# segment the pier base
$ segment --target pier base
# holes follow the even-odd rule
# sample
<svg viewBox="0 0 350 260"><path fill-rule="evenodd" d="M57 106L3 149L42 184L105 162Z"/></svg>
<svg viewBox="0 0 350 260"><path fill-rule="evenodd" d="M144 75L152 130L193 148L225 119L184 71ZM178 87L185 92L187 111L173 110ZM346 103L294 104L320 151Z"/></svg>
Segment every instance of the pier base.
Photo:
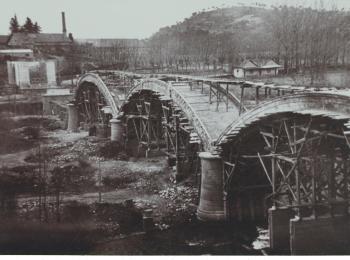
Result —
<svg viewBox="0 0 350 260"><path fill-rule="evenodd" d="M221 156L213 155L208 152L204 152L199 154L201 161L202 174L201 175L201 183L200 200L197 212L197 216L199 220L206 221L221 221L225 220L224 206L223 193L223 165Z"/></svg>
<svg viewBox="0 0 350 260"><path fill-rule="evenodd" d="M111 128L111 141L116 141L120 143L121 145L124 141L124 128L121 120L117 119L118 118L114 118L110 120Z"/></svg>
<svg viewBox="0 0 350 260"><path fill-rule="evenodd" d="M71 132L78 132L78 113L77 108L74 104L70 103L72 104L68 104L68 125L67 130Z"/></svg>
<svg viewBox="0 0 350 260"><path fill-rule="evenodd" d="M290 220L295 216L294 212L290 209L284 209L271 207L268 211L269 230L270 244L270 248L281 252L285 251L289 251L290 247Z"/></svg>

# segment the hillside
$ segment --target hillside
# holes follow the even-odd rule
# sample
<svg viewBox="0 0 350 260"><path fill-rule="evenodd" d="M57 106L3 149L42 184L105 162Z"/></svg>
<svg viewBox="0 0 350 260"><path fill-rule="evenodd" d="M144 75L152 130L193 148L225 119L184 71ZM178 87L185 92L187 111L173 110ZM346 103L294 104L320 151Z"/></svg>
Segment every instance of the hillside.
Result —
<svg viewBox="0 0 350 260"><path fill-rule="evenodd" d="M151 67L165 67L186 69L221 68L226 64L231 67L237 65L244 59L272 59L282 64L286 73L290 70L311 70L319 71L331 66L346 66L350 60L350 15L348 11L335 9L327 10L322 8L314 9L300 6L296 7L281 6L272 8L240 6L225 8L217 8L212 10L193 13L192 16L174 25L162 28L149 38L149 54Z"/></svg>
<svg viewBox="0 0 350 260"><path fill-rule="evenodd" d="M249 52L252 47L260 49L264 46L270 46L272 35L270 26L268 23L268 17L271 16L272 10L258 7L251 7L239 6L241 7L219 8L214 10L197 12L193 13L191 17L187 18L183 21L172 26L162 28L150 38L157 38L165 35L184 34L195 34L198 32L207 32L212 35L225 35L229 37L233 35L238 36L239 34L240 42L237 43L242 51ZM258 40L260 47L255 46Z"/></svg>
<svg viewBox="0 0 350 260"><path fill-rule="evenodd" d="M259 29L263 27L264 17L268 12L268 10L262 8L250 7L232 7L230 8L222 8L214 10L202 12L197 12L193 13L191 17L186 19L182 22L177 24L170 27L161 28L159 32L162 33L168 31L179 31L184 32L190 30L199 30L208 31L212 33L233 32L238 30L251 29Z"/></svg>

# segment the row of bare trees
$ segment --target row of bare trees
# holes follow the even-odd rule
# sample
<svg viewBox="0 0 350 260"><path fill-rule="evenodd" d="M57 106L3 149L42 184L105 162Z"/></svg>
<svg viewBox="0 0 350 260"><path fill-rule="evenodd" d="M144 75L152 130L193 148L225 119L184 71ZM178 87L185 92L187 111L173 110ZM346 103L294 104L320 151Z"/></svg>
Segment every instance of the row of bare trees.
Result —
<svg viewBox="0 0 350 260"><path fill-rule="evenodd" d="M91 44L90 43L77 45L78 51L83 59L86 63L90 62L90 64L100 68L127 69L132 69L136 68L140 66L145 66L145 62L142 56L142 46L140 41L134 40L114 40L116 41L111 40L112 42L108 43L103 46Z"/></svg>
<svg viewBox="0 0 350 260"><path fill-rule="evenodd" d="M225 63L233 64L238 59L237 52L238 46L235 35L232 33L226 32L213 34L208 31L200 30L194 30L192 31L179 32L164 34L159 34L152 37L148 43L148 58L151 67L160 69L161 70L165 68L178 71L197 70L222 69Z"/></svg>
<svg viewBox="0 0 350 260"><path fill-rule="evenodd" d="M296 7L285 7L274 8L272 15L267 21L272 31L275 40L274 51L278 53L278 57L280 57L286 72L290 70L300 71L309 70L312 75L316 72L323 70L330 66L346 65L348 62L348 48L350 40L350 16L348 12L334 8L331 10Z"/></svg>
<svg viewBox="0 0 350 260"><path fill-rule="evenodd" d="M167 71L222 70L226 65L226 70L230 70L244 59L248 58L265 59L273 59L283 65L285 73L309 71L313 75L331 66L346 66L349 61L350 23L350 13L336 8L328 11L320 6L314 8L282 6L270 8L246 8L236 12L241 12L239 16L233 17L229 9L220 9L207 13L195 13L182 23L162 29L147 40L130 42L120 40L106 46L85 45L83 53L99 67L123 69L150 68L156 71L169 70ZM239 17L247 17L248 20L243 20ZM248 21L252 17L253 22ZM258 22L254 23L255 18Z"/></svg>

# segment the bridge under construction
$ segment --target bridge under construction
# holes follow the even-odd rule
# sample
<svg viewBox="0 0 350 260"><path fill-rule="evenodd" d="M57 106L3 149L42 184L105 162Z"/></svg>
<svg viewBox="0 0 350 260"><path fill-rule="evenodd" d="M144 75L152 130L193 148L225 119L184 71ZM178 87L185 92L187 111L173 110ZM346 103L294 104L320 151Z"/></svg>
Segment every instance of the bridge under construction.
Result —
<svg viewBox="0 0 350 260"><path fill-rule="evenodd" d="M248 221L269 220L270 248L279 250L290 249L293 254L316 252L320 247L330 252L336 248L346 248L350 243L349 234L350 122L350 91L325 88L319 89L296 86L286 86L246 81L167 74L146 75L117 71L96 71L80 76L74 98L68 106L68 131L77 131L79 127L89 130L91 134L108 137L124 146L129 153L147 157L160 153L167 154L169 165L176 166L176 179L180 180L189 174L201 172L200 197L197 213L199 219L205 221Z"/></svg>

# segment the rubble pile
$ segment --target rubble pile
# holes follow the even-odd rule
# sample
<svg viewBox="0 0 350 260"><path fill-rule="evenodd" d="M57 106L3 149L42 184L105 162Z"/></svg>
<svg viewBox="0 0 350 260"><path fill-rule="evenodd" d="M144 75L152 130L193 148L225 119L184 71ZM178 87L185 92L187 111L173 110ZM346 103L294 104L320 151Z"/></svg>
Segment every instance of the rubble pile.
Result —
<svg viewBox="0 0 350 260"><path fill-rule="evenodd" d="M58 162L65 162L63 163L74 161L85 157L87 159L93 161L102 160L104 159L96 156L89 156L97 153L98 146L98 142L92 142L91 138L84 138L80 140L79 140L74 143L68 142L61 145L59 144L55 144L52 148L60 149L64 149L66 151L65 152L55 158Z"/></svg>
<svg viewBox="0 0 350 260"><path fill-rule="evenodd" d="M171 187L161 191L158 193L161 198L166 200L166 208L169 214L163 214L160 225L166 224L175 225L182 222L191 221L191 218L195 213L198 197L198 190L196 187L188 186L179 186Z"/></svg>
<svg viewBox="0 0 350 260"><path fill-rule="evenodd" d="M198 189L194 187L184 186L174 186L176 187L171 187L166 189L159 192L160 197L172 201L179 201L189 203L193 202L196 197L198 193Z"/></svg>

